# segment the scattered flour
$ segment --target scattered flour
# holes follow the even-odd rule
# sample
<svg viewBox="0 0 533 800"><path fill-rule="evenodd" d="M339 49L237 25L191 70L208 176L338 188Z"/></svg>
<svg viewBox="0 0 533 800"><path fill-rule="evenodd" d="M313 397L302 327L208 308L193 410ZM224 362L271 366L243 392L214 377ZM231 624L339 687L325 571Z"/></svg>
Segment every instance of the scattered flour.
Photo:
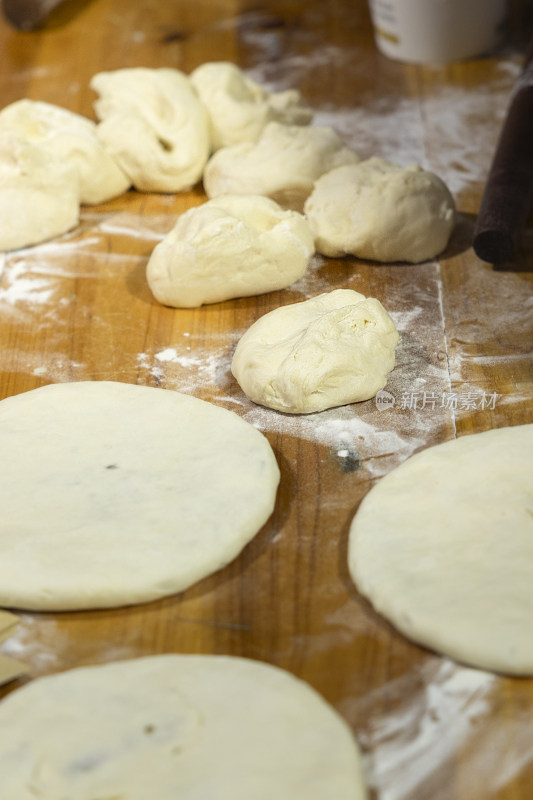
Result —
<svg viewBox="0 0 533 800"><path fill-rule="evenodd" d="M386 69L364 76L365 62L358 59L357 46L333 47L300 33L289 48L281 39L287 31L268 27L269 20L256 11L239 16L241 37L256 63L247 74L273 91L313 84L315 97L321 84L329 91L329 81L315 82L314 77L334 67L356 86L369 82L358 107L340 108L326 96L316 103L314 124L331 125L364 157L376 154L402 164L417 163L440 174L460 201L462 191L484 181L497 135L520 64L511 58L496 63L491 83L471 88L433 85L419 98L389 90ZM338 710L357 722L368 757L371 779L382 800L410 800L413 796L449 800L450 788L434 780L447 760L467 751L471 766L461 772L463 796L479 797L478 775L495 792L532 763L529 721L517 714L490 725L491 697L501 679L483 672L458 667L445 660L428 658L419 672L412 670L358 699L344 698ZM345 471L365 470L369 479L376 479L430 441L442 425L453 426L455 411L441 408L377 410L374 400L303 417L287 415L254 405L241 392L230 372L232 354L241 330L232 329L212 336L208 350L202 337L189 331L153 350L133 354L140 380L209 398L238 413L264 433L300 439L327 449ZM454 385L473 390L472 365L484 369L521 362L527 353L510 353L505 341L516 342L516 331L523 331L525 343L531 323L531 290L523 279L483 271L479 301L471 312L463 310L463 298L450 296L448 309L442 304L442 283L438 263L415 268L387 268L387 298L380 297L378 276L375 294L385 303L401 334L396 367L386 387L398 400L403 392L425 390L443 395ZM135 240L148 252L171 228L176 216L171 198L160 198L160 212L149 217L127 211L107 212L84 211L79 228L56 240L0 257L0 320L29 322L51 338L69 308L69 296L62 293L63 281L101 278L102 258L110 275L125 273L128 260L120 248L120 239ZM7 643L9 655L30 658L38 673L52 670L69 650L69 637L61 638L53 620L26 618L23 631ZM25 372L50 381L95 379L84 364L49 346L47 360L3 347L0 357L0 370ZM297 300L341 286L358 289L357 267L347 261L346 273L332 280L326 273L326 260L316 255L305 276L289 289ZM491 341L497 331L502 351L479 355L476 345L486 340L488 329ZM15 78L26 85L29 78L47 80L54 76L44 69L18 72ZM129 657L129 647L109 642L102 658ZM484 125L487 115L496 120L489 133ZM223 21L219 26L234 30L235 19ZM324 14L316 3L304 13ZM451 332L448 342L443 334L446 316ZM511 402L522 395L517 391L500 402ZM103 241L114 247L100 256ZM136 31L132 41L141 43L144 37ZM345 616L354 620L351 602Z"/></svg>
<svg viewBox="0 0 533 800"><path fill-rule="evenodd" d="M374 714L361 734L362 746L370 752L367 761L372 786L378 788L380 800L409 800L414 797L430 797L434 800L449 800L449 788L440 781L434 782L440 767L468 745L483 762L482 771L476 776L483 775L483 785L493 787L493 783L487 773L490 769L488 753L507 753L507 761L512 761L507 748L485 749L495 731L488 726L483 737L480 721L489 719L491 711L491 694L498 681L497 677L482 671L460 667L447 660L430 659L423 664L420 674L411 671L387 684L387 714ZM359 720L368 719L368 708L380 707L374 692L370 692L353 707L355 701L347 701L343 710L349 717L356 713ZM494 777L502 765L499 757L492 769ZM472 796L480 796L472 785ZM469 774L476 775L475 771L469 770Z"/></svg>
<svg viewBox="0 0 533 800"><path fill-rule="evenodd" d="M417 100L403 97L388 97L377 99L360 108L318 108L315 117L315 124L330 125L357 151L365 158L375 154L403 165L416 163L438 174L447 184L456 198L465 188L485 181L496 142L494 136L487 133L483 120L491 113L499 124L503 122L510 91L509 80L469 92L467 88L446 86L436 90L420 104Z"/></svg>
<svg viewBox="0 0 533 800"><path fill-rule="evenodd" d="M419 97L402 94L396 85L392 88L388 83L387 73L376 65L376 73L372 75L360 71L367 68L367 62L362 60L363 66L358 62L356 46L348 48L334 47L317 42L308 54L293 53L274 59L275 43L263 40L263 51L259 63L246 71L252 78L273 91L288 88L298 82L305 87L311 76L333 66L344 72L346 83L363 86L369 84L368 91L363 90L359 99L360 105L344 107L326 97L315 104L313 124L333 126L346 142L364 157L377 155L403 165L415 163L435 172L446 182L454 195L459 195L463 189L485 181L496 142L496 137L507 109L513 84L521 69L520 58L510 58L496 62L491 80L472 87L445 85L439 81L436 68L434 87L423 87L423 94ZM496 122L489 132L486 126L486 117L492 117ZM323 85L332 90L326 80Z"/></svg>
<svg viewBox="0 0 533 800"><path fill-rule="evenodd" d="M50 303L54 294L54 288L53 284L49 279L34 277L33 273L28 272L27 264L21 260L14 265L12 269L5 271L4 285L0 289L0 309L2 302L14 306L20 303L37 304L41 305Z"/></svg>
<svg viewBox="0 0 533 800"><path fill-rule="evenodd" d="M178 357L176 350L173 348L167 348L155 354L155 358L160 361L177 361Z"/></svg>

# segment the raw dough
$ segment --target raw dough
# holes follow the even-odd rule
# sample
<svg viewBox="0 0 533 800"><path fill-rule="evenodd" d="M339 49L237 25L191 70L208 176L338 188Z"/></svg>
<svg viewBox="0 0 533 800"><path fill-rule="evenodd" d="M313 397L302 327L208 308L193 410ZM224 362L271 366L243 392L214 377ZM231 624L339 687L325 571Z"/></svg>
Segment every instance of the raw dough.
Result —
<svg viewBox="0 0 533 800"><path fill-rule="evenodd" d="M74 166L37 147L11 135L0 133L0 250L10 250L38 243L68 231L79 222L79 189L77 172Z"/></svg>
<svg viewBox="0 0 533 800"><path fill-rule="evenodd" d="M16 679L29 672L28 666L24 663L18 660L7 657L0 653L0 687Z"/></svg>
<svg viewBox="0 0 533 800"><path fill-rule="evenodd" d="M19 617L11 613L0 609L0 643L1 643L11 636L12 636L20 620Z"/></svg>
<svg viewBox="0 0 533 800"><path fill-rule="evenodd" d="M281 205L302 212L304 202L312 190L314 183L321 174L343 164L353 164L359 162L359 156L343 142L335 131L330 127L285 125L277 122L269 122L256 142L237 145L219 150L209 159L204 172L204 188L210 198L223 194L258 194L271 197Z"/></svg>
<svg viewBox="0 0 533 800"><path fill-rule="evenodd" d="M235 657L191 655L161 655L91 667L80 668L36 680L11 694L0 705L0 770L3 800L60 800L198 800L202 798L230 800L362 800L366 796L357 744L347 724L309 685L280 669L263 663Z"/></svg>
<svg viewBox="0 0 533 800"><path fill-rule="evenodd" d="M251 539L272 513L280 473L270 446L260 432L233 413L189 396L166 390L115 382L83 382L51 385L0 401L0 451L7 468L0 483L0 604L9 607L50 610L107 607L142 602L178 592L230 562Z"/></svg>
<svg viewBox="0 0 533 800"><path fill-rule="evenodd" d="M277 93L268 92L244 73L237 65L227 62L208 62L199 67L191 73L190 78L208 112L210 123L211 147L213 151L219 148L256 140L267 123L273 120L292 125L306 125L312 120L312 110L303 105L300 93L296 90L289 90Z"/></svg>
<svg viewBox="0 0 533 800"><path fill-rule="evenodd" d="M186 75L178 70L169 68L151 69L138 67L99 73L92 78L90 85L99 95L94 107L100 123L96 130L104 144L138 190L159 192L175 192L187 189L199 181L209 154L209 134L207 113Z"/></svg>
<svg viewBox="0 0 533 800"><path fill-rule="evenodd" d="M385 262L403 261L417 263L434 257L445 249L454 226L455 218L454 201L445 184L435 175L416 166L404 168L378 158L372 158L355 165L342 166L320 177L305 204L305 212L315 235L317 250L324 255L334 257L352 254L360 258Z"/></svg>
<svg viewBox="0 0 533 800"><path fill-rule="evenodd" d="M231 371L248 397L258 404L289 413L308 413L371 398L385 385L387 373L393 369L395 348L399 337L392 320L379 301L351 290L338 289L303 302L278 308L258 319L241 338L234 353Z"/></svg>
<svg viewBox="0 0 533 800"><path fill-rule="evenodd" d="M192 307L233 298L259 294L286 287L303 276L314 250L313 236L305 218L296 212L284 210L272 200L259 196L241 196L227 195L208 202L181 215L172 231L154 249L147 266L148 283L157 300L167 305L179 307Z"/></svg>
<svg viewBox="0 0 533 800"><path fill-rule="evenodd" d="M0 113L0 131L6 131L42 148L62 160L72 163L77 168L79 182L80 202L88 204L101 203L123 193L129 188L130 182L102 145L96 134L96 126L94 122L60 107L43 102L22 99L4 108Z"/></svg>
<svg viewBox="0 0 533 800"><path fill-rule="evenodd" d="M533 639L531 632L533 605L533 423L466 436L423 450L382 479L365 497L350 529L349 569L358 588L384 616L409 638L469 665L510 674L533 674Z"/></svg>

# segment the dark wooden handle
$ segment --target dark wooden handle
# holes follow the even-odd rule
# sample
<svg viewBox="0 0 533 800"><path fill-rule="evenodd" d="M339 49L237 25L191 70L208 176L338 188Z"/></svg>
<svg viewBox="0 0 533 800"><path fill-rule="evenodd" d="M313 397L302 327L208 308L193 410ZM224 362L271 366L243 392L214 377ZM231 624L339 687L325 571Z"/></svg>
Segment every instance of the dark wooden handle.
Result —
<svg viewBox="0 0 533 800"><path fill-rule="evenodd" d="M521 232L525 225L533 200L533 50L530 44L524 68L516 83L491 166L475 228L473 246L478 257L485 261L496 264L503 264L511 258Z"/></svg>

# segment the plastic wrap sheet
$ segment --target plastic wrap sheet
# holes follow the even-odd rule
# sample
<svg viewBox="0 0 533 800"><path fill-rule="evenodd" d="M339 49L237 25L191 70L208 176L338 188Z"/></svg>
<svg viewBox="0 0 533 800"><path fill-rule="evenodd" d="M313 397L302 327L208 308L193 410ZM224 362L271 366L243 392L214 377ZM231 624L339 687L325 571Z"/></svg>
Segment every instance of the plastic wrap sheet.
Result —
<svg viewBox="0 0 533 800"><path fill-rule="evenodd" d="M20 391L48 382L96 379L126 380L187 392L234 410L267 435L280 459L286 490L273 527L231 568L181 598L172 598L128 613L139 627L119 627L120 612L82 615L24 614L18 632L3 645L3 652L29 662L34 677L78 664L130 657L151 650L142 638L142 626L156 626L159 613L170 619L160 647L173 652L191 646L187 631L197 631L197 650L202 651L201 626L216 626L219 650L275 662L310 681L350 722L364 751L369 782L380 800L479 800L502 796L517 778L533 783L530 681L500 677L457 665L404 641L358 597L345 567L347 528L360 499L376 481L416 451L454 436L458 426L470 420L474 429L499 423L510 403L528 409L532 387L514 384L513 392L500 390L502 370L512 384L513 367L529 357L532 330L530 282L519 274L496 274L487 266L464 259L472 223L469 190L480 184L517 66L516 59L500 60L491 89L427 88L426 102L387 91L387 73L372 87L356 51L295 39L290 52L280 52L276 29L259 35L250 24L242 27L243 49L255 48L250 74L275 89L319 79L328 70L369 84L350 108L338 109L332 99L317 107L316 122L331 122L364 154L376 153L401 162L419 161L441 173L459 198L464 197L458 229L443 260L415 266L363 264L354 259L332 261L315 256L305 277L285 291L253 300L240 300L192 311L156 310L143 274L150 253L184 207L173 198L122 198L101 209L84 210L79 228L51 242L3 256L0 292L0 372L8 376L6 385ZM378 297L391 314L401 334L396 366L380 399L306 416L283 415L248 402L230 374L231 355L240 335L255 318L282 303L295 302L343 286ZM91 636L74 653L72 629L80 618ZM490 106L497 115L489 136L479 136ZM295 477L305 472L308 483L299 486ZM187 197L185 205L202 201L198 194ZM284 566L284 555L291 555L290 568Z"/></svg>
<svg viewBox="0 0 533 800"><path fill-rule="evenodd" d="M149 251L173 223L170 211L145 217L119 207L111 211L85 213L80 231L6 257L0 298L0 320L11 332L0 358L2 372L22 373L38 382L96 379L132 380L190 393L232 409L268 435L292 473L301 458L315 457L320 477L320 508L313 488L298 487L293 502L308 522L300 529L300 547L311 547L316 536L325 564L309 582L301 575L296 587L280 586L283 608L314 593L307 612L317 617L300 631L298 622L270 646L267 619L246 653L293 669L314 684L352 724L366 755L367 774L379 797L388 800L453 797L448 781L452 763L460 759L465 797L492 797L518 773L531 767L530 715L502 718L493 714L502 695L512 692L518 708L524 683L461 667L406 644L397 664L394 654L399 638L359 600L340 562L345 553L346 529L356 504L373 482L421 448L453 436L457 417L523 400L525 391L505 397L491 391L490 370L507 357L503 353L480 355L479 347L500 319L500 348L505 352L505 334L515 343L514 326L522 329L527 320L526 282L511 274L496 283L492 272L484 270L485 304L461 318L458 302L446 295L453 310L455 338L447 338L441 266L437 262L416 266L367 266L350 259L332 262L315 255L307 275L284 293L265 297L265 308L253 311L254 317L281 302L298 301L341 286L379 297L392 315L401 336L394 373L390 374L385 397L308 416L285 415L253 405L242 393L230 373L232 352L250 313L250 300L217 306L217 325L207 330L198 323L210 310L167 312L181 324L150 337L136 327L135 306L150 299L142 278ZM3 648L7 654L29 662L34 676L70 666L70 639L53 615L26 615L19 631ZM390 653L370 679L351 667L353 654L364 652L373 636ZM136 641L100 640L89 661L129 657L140 653ZM231 614L211 624L240 628L241 638L254 630L254 616L263 595L258 594L249 611L236 620ZM201 623L183 609L177 619L182 625ZM485 365L479 382L470 369L471 361ZM127 313L117 305L122 291L128 295ZM243 597L252 588L243 573ZM507 311L498 302L503 285ZM282 525L275 536L285 536Z"/></svg>

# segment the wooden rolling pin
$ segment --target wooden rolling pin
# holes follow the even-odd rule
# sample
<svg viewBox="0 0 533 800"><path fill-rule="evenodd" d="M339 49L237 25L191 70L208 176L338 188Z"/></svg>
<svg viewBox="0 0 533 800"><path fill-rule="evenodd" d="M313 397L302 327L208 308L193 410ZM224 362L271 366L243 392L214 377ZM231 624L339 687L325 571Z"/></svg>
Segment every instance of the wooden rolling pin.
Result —
<svg viewBox="0 0 533 800"><path fill-rule="evenodd" d="M475 228L473 246L478 257L492 264L503 264L512 256L533 204L533 38L529 45L523 69L516 83L491 166Z"/></svg>

